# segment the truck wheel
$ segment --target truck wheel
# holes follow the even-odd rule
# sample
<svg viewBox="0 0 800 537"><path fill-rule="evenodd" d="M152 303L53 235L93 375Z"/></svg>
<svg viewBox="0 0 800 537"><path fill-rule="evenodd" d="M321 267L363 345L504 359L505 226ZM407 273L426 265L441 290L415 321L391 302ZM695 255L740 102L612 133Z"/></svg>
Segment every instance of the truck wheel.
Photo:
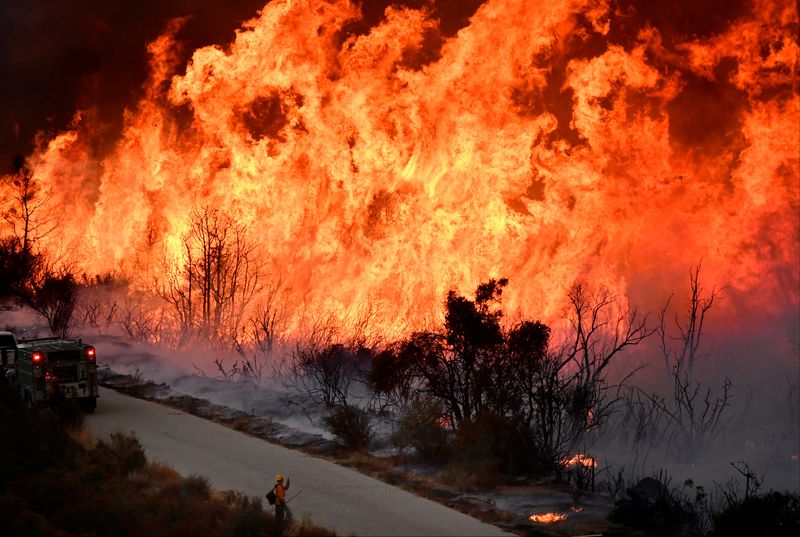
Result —
<svg viewBox="0 0 800 537"><path fill-rule="evenodd" d="M93 413L96 408L97 402L95 398L86 398L80 400L80 405L82 410L86 413Z"/></svg>

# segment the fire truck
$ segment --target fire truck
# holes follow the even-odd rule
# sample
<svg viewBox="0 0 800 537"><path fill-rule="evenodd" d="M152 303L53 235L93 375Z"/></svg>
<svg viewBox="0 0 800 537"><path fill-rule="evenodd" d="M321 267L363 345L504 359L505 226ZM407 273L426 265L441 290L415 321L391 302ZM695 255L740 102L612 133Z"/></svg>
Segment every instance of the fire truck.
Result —
<svg viewBox="0 0 800 537"><path fill-rule="evenodd" d="M41 338L17 340L11 332L0 332L0 346L2 350L3 369L7 380L16 385L22 398L27 404L46 403L58 394L77 400L84 411L90 413L95 410L98 393L96 366L96 352L94 347L80 341L56 338Z"/></svg>

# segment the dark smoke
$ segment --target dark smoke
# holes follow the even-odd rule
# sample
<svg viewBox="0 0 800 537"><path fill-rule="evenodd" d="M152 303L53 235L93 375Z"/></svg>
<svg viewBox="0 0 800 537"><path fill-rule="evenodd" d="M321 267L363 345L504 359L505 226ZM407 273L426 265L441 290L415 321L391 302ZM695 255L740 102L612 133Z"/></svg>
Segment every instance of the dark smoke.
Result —
<svg viewBox="0 0 800 537"><path fill-rule="evenodd" d="M157 37L171 18L191 16L178 37L185 45L182 52L186 60L196 47L212 44L225 44L233 39L235 30L243 21L253 17L264 4L264 0L240 0L221 2L210 0L173 0L166 2L151 0L78 0L47 2L23 0L4 0L0 5L0 77L2 81L0 117L0 173L10 172L13 154L31 154L36 132L57 133L68 125L77 109L93 108L110 144L121 127L123 109L134 102L146 77L146 43Z"/></svg>
<svg viewBox="0 0 800 537"><path fill-rule="evenodd" d="M183 45L181 52L184 63L198 47L214 44L225 46L233 40L235 31L243 21L255 17L267 0L171 0L167 2L152 0L81 0L59 1L3 0L0 5L0 101L0 174L11 172L13 156L31 154L37 133L42 132L46 139L67 128L77 109L92 109L98 123L95 127L102 130L101 142L95 149L99 156L112 145L121 129L124 108L135 103L147 75L145 46L163 31L168 21L177 17L190 16L177 37ZM380 22L387 5L399 5L416 8L428 6L435 17L441 19L440 34L431 38L437 48L443 38L453 34L468 23L469 18L484 0L368 0L363 3L364 18L347 30L353 33L368 32L371 27Z"/></svg>
<svg viewBox="0 0 800 537"><path fill-rule="evenodd" d="M177 37L183 45L180 55L184 63L196 48L212 44L227 45L242 22L257 15L266 0L173 0L165 3L153 0L75 0L68 2L33 2L29 0L6 0L0 3L0 71L2 107L0 111L0 173L10 173L13 155L32 153L36 133L43 132L46 139L68 126L76 110L91 110L100 133L96 150L99 156L114 143L122 125L122 110L135 102L147 75L145 45L161 33L171 18L190 16ZM555 136L575 144L580 142L570 126L572 94L562 89L565 67L571 59L593 57L611 43L632 49L642 27L656 27L667 51L676 52L675 46L690 39L705 39L727 29L734 20L747 15L753 5L748 1L674 0L663 2L640 0L614 0L611 5L611 26L607 43L574 39L547 57L531 59L537 64L546 63L551 67L550 83L543 94L529 94L521 87L518 101L522 112L540 113L545 109L555 113L560 125ZM731 143L730 132L735 132L740 110L747 106L744 97L731 87L723 73L712 83L684 73L687 85L670 110L675 116L670 136L679 144L724 147ZM464 27L485 0L368 0L360 1L363 17L346 26L342 36L366 33L383 19L387 5L429 10L440 26L427 37L420 54L407 59L407 66L419 67L438 59L443 42ZM715 135L717 140L697 139ZM579 26L589 24L578 17Z"/></svg>

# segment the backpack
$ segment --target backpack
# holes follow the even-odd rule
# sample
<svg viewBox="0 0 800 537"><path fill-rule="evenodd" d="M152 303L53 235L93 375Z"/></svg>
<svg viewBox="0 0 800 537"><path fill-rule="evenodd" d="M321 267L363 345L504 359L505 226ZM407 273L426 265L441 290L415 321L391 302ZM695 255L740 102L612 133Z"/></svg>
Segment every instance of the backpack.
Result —
<svg viewBox="0 0 800 537"><path fill-rule="evenodd" d="M266 497L270 505L274 505L276 500L275 490L274 486L273 489L269 491L266 495Z"/></svg>

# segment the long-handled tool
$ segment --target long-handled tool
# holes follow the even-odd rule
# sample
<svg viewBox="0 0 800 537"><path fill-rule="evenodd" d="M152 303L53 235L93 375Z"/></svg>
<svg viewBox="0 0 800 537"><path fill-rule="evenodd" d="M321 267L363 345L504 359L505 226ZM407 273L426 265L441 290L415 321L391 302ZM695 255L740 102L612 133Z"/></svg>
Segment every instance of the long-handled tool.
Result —
<svg viewBox="0 0 800 537"><path fill-rule="evenodd" d="M302 490L300 490L285 502L287 504L292 500L302 493Z"/></svg>

